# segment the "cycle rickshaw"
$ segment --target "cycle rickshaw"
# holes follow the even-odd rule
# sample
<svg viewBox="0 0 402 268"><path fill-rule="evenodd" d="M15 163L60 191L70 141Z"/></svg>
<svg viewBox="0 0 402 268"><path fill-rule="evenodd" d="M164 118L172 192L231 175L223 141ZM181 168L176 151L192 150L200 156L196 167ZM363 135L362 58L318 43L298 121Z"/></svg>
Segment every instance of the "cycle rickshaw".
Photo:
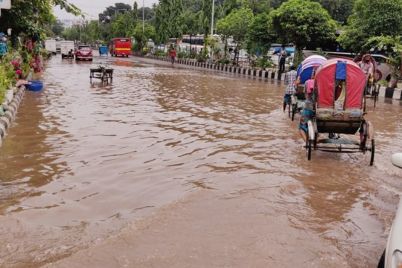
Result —
<svg viewBox="0 0 402 268"><path fill-rule="evenodd" d="M319 55L311 55L304 60L298 67L297 71L298 83L295 94L292 96L291 103L291 118L293 122L295 114L299 112L303 109L304 105L305 97L305 85L304 85L307 80L311 78L316 69L328 60L324 57Z"/></svg>
<svg viewBox="0 0 402 268"><path fill-rule="evenodd" d="M366 76L356 63L350 60L342 59L333 59L328 61L317 70L315 80L315 84L313 96L313 116L307 121L307 127L306 151L308 160L311 160L312 150L320 150L328 152L347 153L354 153L358 152L365 153L370 152L370 165L374 164L375 144L372 124L364 118L365 113L364 100L364 92L366 84ZM322 139L318 137L324 133L328 134L328 138ZM349 137L358 133L358 140ZM340 134L344 134L348 138L340 137Z"/></svg>
<svg viewBox="0 0 402 268"><path fill-rule="evenodd" d="M372 64L373 68L372 73L373 71L373 77L366 77L366 81L367 81L364 93L365 99L365 106L366 104L366 99L373 99L374 105L374 107L376 107L376 103L378 99L380 84L377 84L377 82L380 78L379 74L377 72L377 63L373 57L369 54L364 54L361 59L359 58L355 59L355 61L361 68L362 62L365 58L368 58L368 61Z"/></svg>

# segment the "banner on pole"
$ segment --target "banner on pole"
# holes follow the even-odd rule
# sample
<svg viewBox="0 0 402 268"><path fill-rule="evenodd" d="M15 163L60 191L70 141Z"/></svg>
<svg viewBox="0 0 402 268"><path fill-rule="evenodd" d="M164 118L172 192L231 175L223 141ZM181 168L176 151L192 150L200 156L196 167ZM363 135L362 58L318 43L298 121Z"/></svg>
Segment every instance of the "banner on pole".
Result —
<svg viewBox="0 0 402 268"><path fill-rule="evenodd" d="M0 9L11 9L11 0L0 0Z"/></svg>

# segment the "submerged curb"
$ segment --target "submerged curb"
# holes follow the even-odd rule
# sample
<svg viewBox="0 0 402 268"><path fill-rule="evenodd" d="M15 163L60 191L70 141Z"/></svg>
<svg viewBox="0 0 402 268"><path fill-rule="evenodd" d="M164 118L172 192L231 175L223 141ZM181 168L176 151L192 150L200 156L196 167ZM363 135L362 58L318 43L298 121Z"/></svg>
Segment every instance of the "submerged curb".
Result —
<svg viewBox="0 0 402 268"><path fill-rule="evenodd" d="M242 75L246 77L250 77L257 78L273 80L282 81L284 80L284 74L281 74L275 70L269 69L268 70L255 68L243 67L235 66L227 64L218 64L202 62L199 62L193 59L176 59L175 64L187 65L192 67L201 68L207 69L219 72L224 72ZM149 56L145 56L145 58L157 60L161 61L170 62L170 58L166 57Z"/></svg>
<svg viewBox="0 0 402 268"><path fill-rule="evenodd" d="M398 100L402 100L402 89L396 88L394 88L380 87L379 96L381 97Z"/></svg>
<svg viewBox="0 0 402 268"><path fill-rule="evenodd" d="M6 113L2 116L0 116L0 147L2 144L2 140L5 138L7 130L11 125L11 124L14 120L17 113L18 108L22 100L25 93L25 87L23 86L18 89L16 93L14 93L12 100L5 104L3 104L3 107Z"/></svg>
<svg viewBox="0 0 402 268"><path fill-rule="evenodd" d="M179 64L186 65L198 68L208 69L220 72L224 72L238 74L243 76L248 77L260 78L269 80L284 81L284 75L274 70L267 70L252 68L246 68L224 64L211 64L203 62L197 62L196 60L184 59L177 59L175 64ZM380 87L379 96L385 98L398 100L402 100L402 89L396 88L392 88ZM170 58L166 57L148 56L144 57L147 58L162 61L170 62Z"/></svg>

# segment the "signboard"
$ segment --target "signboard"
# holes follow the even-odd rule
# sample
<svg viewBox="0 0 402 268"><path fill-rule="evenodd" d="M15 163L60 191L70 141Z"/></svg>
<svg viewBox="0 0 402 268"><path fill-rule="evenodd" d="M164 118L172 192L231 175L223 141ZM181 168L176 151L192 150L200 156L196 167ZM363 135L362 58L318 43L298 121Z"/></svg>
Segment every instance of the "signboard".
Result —
<svg viewBox="0 0 402 268"><path fill-rule="evenodd" d="M0 9L10 9L11 7L11 0L0 0Z"/></svg>

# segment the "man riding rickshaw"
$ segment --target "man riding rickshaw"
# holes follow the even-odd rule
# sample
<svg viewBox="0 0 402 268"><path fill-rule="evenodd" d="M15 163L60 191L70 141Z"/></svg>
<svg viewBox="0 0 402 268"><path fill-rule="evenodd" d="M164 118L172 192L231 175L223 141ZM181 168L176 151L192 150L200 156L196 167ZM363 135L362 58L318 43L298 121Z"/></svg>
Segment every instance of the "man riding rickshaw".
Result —
<svg viewBox="0 0 402 268"><path fill-rule="evenodd" d="M364 100L364 91L366 83L365 79L366 75L357 64L350 60L344 59L331 59L326 62L317 70L316 75L313 97L313 106L314 112L312 118L308 120L307 125L306 138L306 147L308 159L311 160L311 153L312 149L320 150L330 152L338 152L353 153L360 152L364 153L371 151L370 165L373 165L375 148L373 130L371 123L364 118L365 113ZM320 133L334 134L329 135L327 139L317 139ZM359 141L346 137L359 134ZM339 134L346 134L344 138L340 138Z"/></svg>
<svg viewBox="0 0 402 268"><path fill-rule="evenodd" d="M311 55L304 60L299 66L297 70L297 80L296 91L292 98L292 120L294 120L295 113L299 112L303 109L305 98L309 99L313 90L314 82L315 71L327 60L325 57L318 55Z"/></svg>

